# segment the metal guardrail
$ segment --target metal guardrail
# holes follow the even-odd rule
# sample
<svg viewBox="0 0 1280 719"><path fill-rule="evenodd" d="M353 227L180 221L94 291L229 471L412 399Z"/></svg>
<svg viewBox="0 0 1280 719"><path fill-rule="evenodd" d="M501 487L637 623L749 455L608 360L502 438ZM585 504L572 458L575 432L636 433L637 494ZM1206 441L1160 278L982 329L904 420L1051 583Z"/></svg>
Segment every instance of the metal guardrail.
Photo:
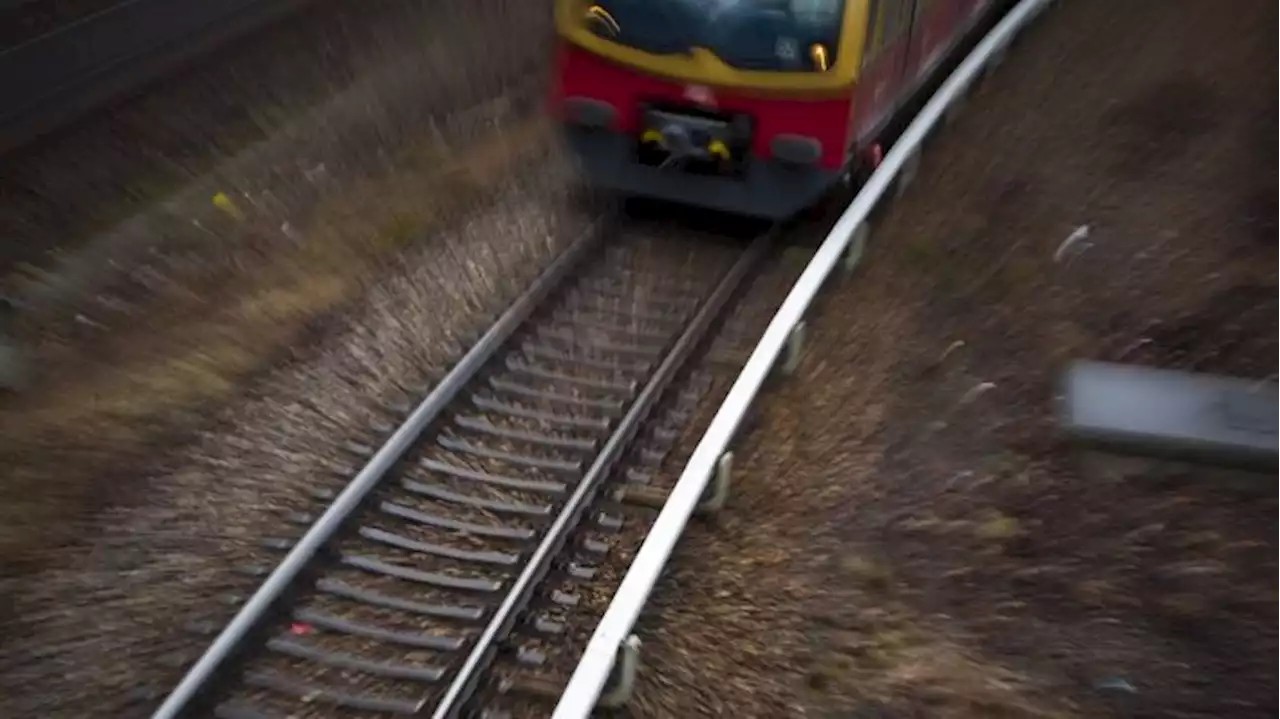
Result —
<svg viewBox="0 0 1280 719"><path fill-rule="evenodd" d="M632 630L674 548L751 405L784 350L803 334L803 317L823 285L843 258L849 268L859 260L868 232L867 222L871 213L904 167L915 168L922 144L950 107L961 99L984 67L998 61L1013 38L1055 0L1021 0L958 66L910 124L829 233L774 316L696 448L592 636L552 715L552 719L581 719L590 716L614 667L616 657Z"/></svg>
<svg viewBox="0 0 1280 719"><path fill-rule="evenodd" d="M170 73L175 66L296 10L315 0L125 0L120 3L0 53L0 152L7 151L104 103Z"/></svg>

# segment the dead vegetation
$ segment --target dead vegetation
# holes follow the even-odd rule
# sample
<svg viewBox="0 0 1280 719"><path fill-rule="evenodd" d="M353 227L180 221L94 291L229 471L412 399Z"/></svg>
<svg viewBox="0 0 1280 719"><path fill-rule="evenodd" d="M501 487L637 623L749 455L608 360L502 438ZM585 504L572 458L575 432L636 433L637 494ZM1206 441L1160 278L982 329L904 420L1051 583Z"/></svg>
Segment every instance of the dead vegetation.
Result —
<svg viewBox="0 0 1280 719"><path fill-rule="evenodd" d="M56 259L50 252L76 247L163 199L170 198L210 171L228 172L227 162L256 146L261 161L262 144L288 135L303 136L313 144L308 150L295 146L256 169L256 175L304 162L321 147L328 155L346 144L344 167L362 159L367 170L396 155L402 142L422 136L423 123L496 97L505 85L541 66L548 50L549 9L497 0L476 2L391 0L366 9L333 0L316 0L265 31L238 40L139 93L5 157L5 173L0 179L0 233L11 239L0 256L0 272L7 274L21 260L47 270ZM4 11L20 14L58 13L71 16L91 10L103 0L38 0ZM484 42L489 32L510 33L514 39L499 45ZM368 136L368 142L351 142L359 132Z"/></svg>
<svg viewBox="0 0 1280 719"><path fill-rule="evenodd" d="M54 717L145 717L163 695L260 578L244 571L279 558L257 539L276 533L288 511L309 508L306 487L356 471L340 448L349 440L373 442L387 405L418 400L429 382L567 241L583 230L584 214L566 188L570 170L549 144L536 108L550 13L537 4L496 1L427 3L406 0L369 9L333 10L321 34L297 28L279 33L279 47L252 52L222 68L188 74L12 166L5 182L26 184L22 202L6 203L2 221L9 236L38 237L47 255L6 278L3 290L19 302L7 328L37 370L21 393L2 398L0 456L7 470L0 491L0 555L4 678L0 715Z"/></svg>
<svg viewBox="0 0 1280 719"><path fill-rule="evenodd" d="M98 717L146 716L211 639L206 630L223 625L262 579L244 570L274 565L280 554L259 541L291 532L283 526L290 512L320 512L324 505L306 492L319 486L340 486L359 469L359 459L343 448L352 441L373 445L383 438L379 425L403 419L388 407L420 401L433 376L444 370L563 246L585 229L581 218L568 210L571 198L542 175L503 187L494 208L388 261L362 301L331 320L334 328L302 354L245 386L243 399L210 413L192 442L159 455L114 490L129 495L101 512L92 525L71 522L60 526L64 531L93 530L72 548L46 538L28 551L32 574L0 581L8 607L0 666L9 667L0 681L0 714L7 716Z"/></svg>
<svg viewBox="0 0 1280 719"><path fill-rule="evenodd" d="M1268 55L1275 6L1249 2L1229 13L1195 2L1125 4L1080 2L1061 6L1043 20L955 124L927 152L918 182L875 229L864 270L824 300L797 377L763 400L757 428L742 440L732 498L716 525L693 523L640 631L646 654L634 716L995 717L1123 716L1258 717L1275 715L1276 507L1272 477L1242 493L1205 469L1123 478L1092 473L1056 440L1052 402L1055 373L1072 357L1114 359L1263 378L1276 370L1275 232L1258 244L1275 219L1257 199L1275 192L1273 75L1256 72Z"/></svg>
<svg viewBox="0 0 1280 719"><path fill-rule="evenodd" d="M127 494L157 449L180 441L221 403L240 392L247 378L291 355L328 326L325 318L369 289L399 252L494 203L496 186L545 164L549 192L565 173L548 149L542 123L529 111L541 79L528 71L547 49L545 9L493 0L483 3L399 4L380 18L391 37L360 57L358 77L308 112L282 112L254 127L265 136L167 200L88 243L62 248L56 264L10 276L5 289L21 303L8 327L33 371L27 387L0 405L0 455L6 463L0 555L20 567L29 555L48 560L47 547L85 531L78 521ZM101 151L102 166L80 178L66 167L43 181L63 183L67 193L43 194L60 213L99 213L112 178L128 169L126 160L155 150L174 181L186 181L186 165L160 142L126 148L108 144ZM70 152L121 122L166 124L162 110L175 100L162 89L99 127L71 137L53 152ZM187 137L197 139L217 129L189 118ZM32 217L21 205L5 205L8 219ZM485 41L496 31L521 39L496 45ZM263 87L250 81L249 98L259 98ZM59 165L56 156L40 167L46 174Z"/></svg>

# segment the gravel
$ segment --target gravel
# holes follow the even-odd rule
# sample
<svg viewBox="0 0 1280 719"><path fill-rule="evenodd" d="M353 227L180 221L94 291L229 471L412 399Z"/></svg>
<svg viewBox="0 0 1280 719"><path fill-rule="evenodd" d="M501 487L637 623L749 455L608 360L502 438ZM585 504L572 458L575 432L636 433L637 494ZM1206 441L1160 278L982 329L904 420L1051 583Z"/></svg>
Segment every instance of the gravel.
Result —
<svg viewBox="0 0 1280 719"><path fill-rule="evenodd" d="M926 154L918 182L877 227L863 269L823 299L798 376L764 399L755 430L741 440L734 494L715 524L693 523L641 626L644 668L630 716L1024 717L1041 716L1273 716L1275 712L1275 490L1244 494L1226 489L1217 473L1200 470L1127 482L1087 472L1053 437L1051 402L1053 375L1067 358L1090 357L1265 377L1277 367L1275 216L1274 4L1171 2L1108 3L1079 0L1048 14ZM1087 224L1088 237L1062 249L1065 239Z"/></svg>

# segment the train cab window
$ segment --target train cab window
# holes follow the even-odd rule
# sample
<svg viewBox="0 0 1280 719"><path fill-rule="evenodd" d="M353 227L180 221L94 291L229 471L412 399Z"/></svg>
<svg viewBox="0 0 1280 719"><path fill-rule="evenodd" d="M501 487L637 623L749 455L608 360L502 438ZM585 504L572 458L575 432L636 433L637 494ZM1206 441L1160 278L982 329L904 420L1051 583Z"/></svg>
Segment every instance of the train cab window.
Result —
<svg viewBox="0 0 1280 719"><path fill-rule="evenodd" d="M844 0L600 0L587 5L584 21L594 33L611 41L655 54L683 54L700 47L712 53L729 66L745 70L788 72L824 72L834 65L839 51L845 5Z"/></svg>

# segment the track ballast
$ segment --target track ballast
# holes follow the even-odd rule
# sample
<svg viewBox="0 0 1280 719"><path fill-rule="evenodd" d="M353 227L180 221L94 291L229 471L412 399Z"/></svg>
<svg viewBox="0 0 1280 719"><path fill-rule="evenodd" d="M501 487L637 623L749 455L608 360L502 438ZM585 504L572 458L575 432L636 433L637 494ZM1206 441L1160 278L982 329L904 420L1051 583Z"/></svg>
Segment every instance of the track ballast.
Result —
<svg viewBox="0 0 1280 719"><path fill-rule="evenodd" d="M511 694L555 692L535 679L579 644L594 617L578 609L583 592L592 592L624 516L605 510L603 488L613 482L662 394L767 252L771 234L749 241L650 229L604 230L569 249L439 385L457 384L450 400L423 418L426 401L401 425L375 428L389 440L382 448L354 442L345 447L352 462L315 481L316 513L292 514L278 536L263 539L266 547L297 555L296 547L325 523L337 525L309 557L292 557L299 570L266 602L250 603L237 619L247 632L223 631L227 652L192 671L156 716L215 716L221 719L354 716L503 716ZM350 478L386 461L388 448L396 453L367 494L341 508ZM417 422L416 437L406 443L406 425Z"/></svg>

